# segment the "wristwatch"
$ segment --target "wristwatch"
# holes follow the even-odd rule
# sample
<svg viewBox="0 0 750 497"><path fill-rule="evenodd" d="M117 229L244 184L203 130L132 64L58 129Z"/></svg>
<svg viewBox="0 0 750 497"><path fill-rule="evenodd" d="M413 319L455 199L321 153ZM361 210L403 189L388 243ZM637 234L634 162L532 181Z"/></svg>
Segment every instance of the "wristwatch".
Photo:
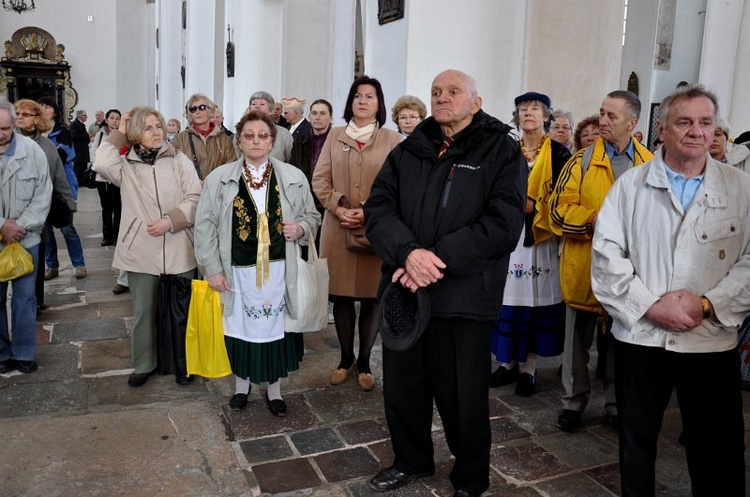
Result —
<svg viewBox="0 0 750 497"><path fill-rule="evenodd" d="M700 299L701 304L703 313L703 318L706 319L710 318L712 314L712 308L711 304L709 300L706 296L701 296Z"/></svg>

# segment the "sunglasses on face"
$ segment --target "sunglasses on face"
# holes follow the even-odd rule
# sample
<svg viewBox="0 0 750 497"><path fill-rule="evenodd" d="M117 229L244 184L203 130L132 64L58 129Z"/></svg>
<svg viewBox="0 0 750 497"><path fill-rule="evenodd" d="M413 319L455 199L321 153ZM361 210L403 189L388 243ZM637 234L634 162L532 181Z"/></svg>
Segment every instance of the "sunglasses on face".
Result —
<svg viewBox="0 0 750 497"><path fill-rule="evenodd" d="M206 104L202 104L197 106L192 106L188 108L189 113L194 113L200 110L200 111L204 111L208 108Z"/></svg>
<svg viewBox="0 0 750 497"><path fill-rule="evenodd" d="M249 132L241 134L242 138L249 141L253 141L256 137L260 141L265 141L269 139L270 138L270 134L265 132L261 132L257 134L250 132Z"/></svg>

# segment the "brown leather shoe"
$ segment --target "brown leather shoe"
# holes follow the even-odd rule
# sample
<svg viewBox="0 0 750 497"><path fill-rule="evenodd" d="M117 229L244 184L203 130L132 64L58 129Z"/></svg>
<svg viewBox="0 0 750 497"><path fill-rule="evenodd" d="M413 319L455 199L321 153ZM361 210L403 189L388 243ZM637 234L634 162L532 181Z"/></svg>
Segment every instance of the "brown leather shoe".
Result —
<svg viewBox="0 0 750 497"><path fill-rule="evenodd" d="M338 368L331 374L330 379L330 385L338 385L342 383L347 380L349 374L353 369L354 365L348 369Z"/></svg>
<svg viewBox="0 0 750 497"><path fill-rule="evenodd" d="M58 277L59 273L59 272L58 268L48 268L45 273L44 278L45 281Z"/></svg>
<svg viewBox="0 0 750 497"><path fill-rule="evenodd" d="M120 284L116 284L113 288L112 291L115 295L119 295L125 293L129 291L129 287Z"/></svg>

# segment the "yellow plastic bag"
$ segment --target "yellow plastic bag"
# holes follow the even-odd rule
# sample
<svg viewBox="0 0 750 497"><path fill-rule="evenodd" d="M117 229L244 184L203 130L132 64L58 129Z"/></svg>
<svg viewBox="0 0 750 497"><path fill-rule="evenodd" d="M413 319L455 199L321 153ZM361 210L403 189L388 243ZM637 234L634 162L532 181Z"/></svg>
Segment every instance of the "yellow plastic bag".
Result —
<svg viewBox="0 0 750 497"><path fill-rule="evenodd" d="M192 294L189 308L186 333L186 351L187 373L210 378L217 378L232 374L231 368L228 358L224 338L220 298L219 293L211 289L205 280L192 280Z"/></svg>
<svg viewBox="0 0 750 497"><path fill-rule="evenodd" d="M25 276L31 273L34 268L34 263L31 254L19 243L15 242L7 245L0 253L0 282L5 282Z"/></svg>

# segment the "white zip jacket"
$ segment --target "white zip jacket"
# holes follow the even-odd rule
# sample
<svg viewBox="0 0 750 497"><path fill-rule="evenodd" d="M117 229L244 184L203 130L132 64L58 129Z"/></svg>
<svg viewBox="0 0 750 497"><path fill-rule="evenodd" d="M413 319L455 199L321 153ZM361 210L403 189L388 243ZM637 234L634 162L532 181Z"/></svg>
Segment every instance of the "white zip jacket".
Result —
<svg viewBox="0 0 750 497"><path fill-rule="evenodd" d="M672 193L660 150L651 161L622 175L609 192L597 218L592 250L592 287L594 294L614 320L612 332L617 339L632 344L659 347L678 352L716 352L729 350L737 346L737 330L750 308L750 175L707 157L704 179L686 213ZM686 333L670 333L642 317L665 292L683 289L708 297L714 308L716 319L704 319L700 326Z"/></svg>

